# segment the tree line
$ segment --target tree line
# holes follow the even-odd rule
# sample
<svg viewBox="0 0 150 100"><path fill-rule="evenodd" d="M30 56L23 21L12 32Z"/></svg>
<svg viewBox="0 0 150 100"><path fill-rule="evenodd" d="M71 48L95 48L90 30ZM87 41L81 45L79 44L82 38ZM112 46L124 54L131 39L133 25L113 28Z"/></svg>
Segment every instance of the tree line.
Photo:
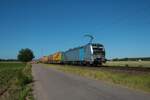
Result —
<svg viewBox="0 0 150 100"><path fill-rule="evenodd" d="M27 48L23 49L22 49L18 52L17 59L0 59L0 61L7 61L5 62L10 61L15 61L28 62L33 61L31 60L35 57L33 51L31 49Z"/></svg>
<svg viewBox="0 0 150 100"><path fill-rule="evenodd" d="M135 58L116 58L110 60L114 61L150 61L150 57L139 57Z"/></svg>
<svg viewBox="0 0 150 100"><path fill-rule="evenodd" d="M15 59L4 59L0 58L0 61L7 61L5 62L14 61L14 62L19 60Z"/></svg>

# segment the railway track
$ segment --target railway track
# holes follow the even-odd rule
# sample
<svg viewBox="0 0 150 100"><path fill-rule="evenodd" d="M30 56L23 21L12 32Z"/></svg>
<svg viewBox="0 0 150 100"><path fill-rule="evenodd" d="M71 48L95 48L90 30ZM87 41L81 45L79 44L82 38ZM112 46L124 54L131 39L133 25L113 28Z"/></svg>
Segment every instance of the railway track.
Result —
<svg viewBox="0 0 150 100"><path fill-rule="evenodd" d="M108 70L110 70L116 72L114 71L120 72L124 72L134 74L143 74L150 73L150 68L142 67L122 67L118 66L120 67L108 66L103 66L99 69Z"/></svg>
<svg viewBox="0 0 150 100"><path fill-rule="evenodd" d="M103 70L117 72L123 72L135 74L137 73L138 74L150 74L150 67L136 67L122 66L104 66L106 65L100 66L89 66L75 65L67 65L71 67L76 67L85 69L96 70ZM57 64L53 64L56 65L63 66L65 65Z"/></svg>
<svg viewBox="0 0 150 100"><path fill-rule="evenodd" d="M150 75L150 67L136 67L122 66L103 66L105 65L101 66L83 66L73 65L69 65L69 66L82 68L85 69L83 68L94 70L107 70L105 71L109 70L107 71L120 72L132 73L135 74L133 73L137 74L135 73L139 74L137 73L141 74L144 74L149 73Z"/></svg>

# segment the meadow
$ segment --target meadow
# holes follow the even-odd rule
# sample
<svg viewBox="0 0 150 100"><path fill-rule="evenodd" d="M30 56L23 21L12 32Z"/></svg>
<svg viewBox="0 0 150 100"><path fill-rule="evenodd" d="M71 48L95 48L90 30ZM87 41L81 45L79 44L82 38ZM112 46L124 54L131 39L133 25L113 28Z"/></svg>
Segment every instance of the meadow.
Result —
<svg viewBox="0 0 150 100"><path fill-rule="evenodd" d="M32 95L31 90L32 92L31 86L29 85L32 81L31 70L31 66L32 65L23 63L7 62L3 62L1 63L0 64L0 100L25 100L27 97L28 95L29 100L32 99Z"/></svg>
<svg viewBox="0 0 150 100"><path fill-rule="evenodd" d="M123 66L134 67L150 67L150 61L108 61L103 65L110 66L119 67Z"/></svg>
<svg viewBox="0 0 150 100"><path fill-rule="evenodd" d="M82 66L63 65L56 65L48 64L48 66L67 73L75 74L85 77L91 78L97 80L103 80L103 81L108 83L120 85L126 87L137 90L148 92L150 92L150 73L141 73L143 74L137 73L128 73L127 71L127 73L123 71L119 72L108 70L104 70L100 68L97 69L99 70L92 69L94 68L89 68Z"/></svg>

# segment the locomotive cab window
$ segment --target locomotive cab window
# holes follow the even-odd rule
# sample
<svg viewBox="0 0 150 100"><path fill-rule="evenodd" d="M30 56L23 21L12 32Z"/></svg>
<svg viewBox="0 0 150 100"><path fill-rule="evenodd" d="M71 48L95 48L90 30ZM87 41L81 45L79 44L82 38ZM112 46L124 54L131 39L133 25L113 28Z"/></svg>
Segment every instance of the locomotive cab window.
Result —
<svg viewBox="0 0 150 100"><path fill-rule="evenodd" d="M93 53L96 54L101 54L104 50L103 46L99 44L94 44L92 45L93 49Z"/></svg>

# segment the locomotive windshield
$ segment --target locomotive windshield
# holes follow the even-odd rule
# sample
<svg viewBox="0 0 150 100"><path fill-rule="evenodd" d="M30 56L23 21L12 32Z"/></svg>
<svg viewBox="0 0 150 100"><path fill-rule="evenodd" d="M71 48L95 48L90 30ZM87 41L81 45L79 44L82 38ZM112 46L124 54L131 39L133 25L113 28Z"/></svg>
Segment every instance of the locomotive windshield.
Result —
<svg viewBox="0 0 150 100"><path fill-rule="evenodd" d="M92 44L93 50L93 54L102 54L104 52L104 48L103 45L99 44Z"/></svg>

